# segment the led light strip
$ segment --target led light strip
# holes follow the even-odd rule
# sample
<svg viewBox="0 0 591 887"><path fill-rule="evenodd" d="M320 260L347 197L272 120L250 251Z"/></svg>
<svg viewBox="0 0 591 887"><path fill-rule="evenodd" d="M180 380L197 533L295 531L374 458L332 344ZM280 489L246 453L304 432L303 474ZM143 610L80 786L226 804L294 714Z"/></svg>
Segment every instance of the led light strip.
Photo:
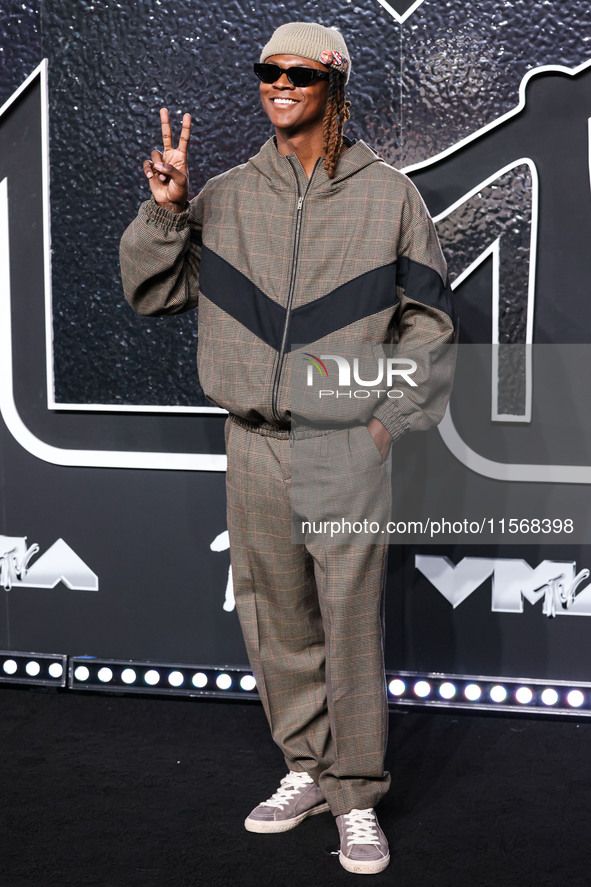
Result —
<svg viewBox="0 0 591 887"><path fill-rule="evenodd" d="M497 710L511 712L528 710L537 713L555 713L590 717L591 713L591 683L580 683L561 681L542 681L538 679L530 679L455 675L400 671L387 673L388 693L389 702L392 707L399 705L457 709Z"/></svg>
<svg viewBox="0 0 591 887"><path fill-rule="evenodd" d="M195 696L214 696L230 698L258 698L255 679L248 669L233 667L224 668L196 666L174 663L157 663L146 661L96 659L92 657L70 657L68 671L68 689L83 690Z"/></svg>
<svg viewBox="0 0 591 887"><path fill-rule="evenodd" d="M59 654L44 654L10 651L0 651L0 683L38 685L64 687L65 683L67 667L67 656Z"/></svg>
<svg viewBox="0 0 591 887"><path fill-rule="evenodd" d="M255 679L249 669L237 667L197 666L175 663L155 663L150 661L99 659L87 656L69 657L64 654L42 654L0 650L0 684L52 686L77 690L104 691L114 693L141 693L259 700ZM388 699L392 711L399 706L439 709L497 710L511 713L525 711L591 717L591 683L496 677L402 671L387 671Z"/></svg>

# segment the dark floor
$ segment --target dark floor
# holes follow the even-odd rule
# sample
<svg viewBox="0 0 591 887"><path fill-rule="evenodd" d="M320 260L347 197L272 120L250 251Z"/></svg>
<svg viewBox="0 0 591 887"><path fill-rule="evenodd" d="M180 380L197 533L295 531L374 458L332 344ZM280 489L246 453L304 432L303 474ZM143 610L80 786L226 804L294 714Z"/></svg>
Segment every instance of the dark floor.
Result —
<svg viewBox="0 0 591 887"><path fill-rule="evenodd" d="M195 885L245 887L316 887L355 883L362 876L345 873L336 858L337 832L331 814L314 817L287 834L264 836L247 833L241 823L251 808L272 793L284 771L282 759L269 738L262 708L257 704L12 689L0 688L0 786L3 814L0 830L0 887L191 887ZM457 714L393 713L387 764L393 775L393 788L379 809L380 821L391 842L392 865L369 883L426 887L553 885L591 885L591 722Z"/></svg>

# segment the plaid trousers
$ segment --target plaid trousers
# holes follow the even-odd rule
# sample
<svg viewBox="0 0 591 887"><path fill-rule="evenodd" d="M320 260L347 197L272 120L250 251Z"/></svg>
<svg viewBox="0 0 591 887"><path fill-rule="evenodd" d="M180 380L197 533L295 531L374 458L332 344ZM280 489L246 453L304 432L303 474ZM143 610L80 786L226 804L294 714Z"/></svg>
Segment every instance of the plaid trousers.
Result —
<svg viewBox="0 0 591 887"><path fill-rule="evenodd" d="M376 520L384 527L389 518L391 489L388 459L384 462L366 426L331 431L320 436L296 441L248 430L228 416L226 423L228 524L235 600L249 659L273 737L291 770L308 772L321 788L334 815L375 806L389 788L390 776L384 766L388 714L383 652L383 607L388 535L345 532L331 538L327 533L305 532L302 542L292 541L292 520Z"/></svg>

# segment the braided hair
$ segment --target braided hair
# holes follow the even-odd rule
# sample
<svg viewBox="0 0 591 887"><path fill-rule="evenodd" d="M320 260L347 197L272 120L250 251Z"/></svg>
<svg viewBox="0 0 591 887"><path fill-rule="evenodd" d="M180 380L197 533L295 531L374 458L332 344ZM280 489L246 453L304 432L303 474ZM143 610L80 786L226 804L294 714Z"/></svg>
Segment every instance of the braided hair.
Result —
<svg viewBox="0 0 591 887"><path fill-rule="evenodd" d="M345 99L345 78L343 74L333 68L329 73L328 92L323 121L324 155L324 167L330 179L334 178L336 168L343 143L343 125L350 117L350 101Z"/></svg>

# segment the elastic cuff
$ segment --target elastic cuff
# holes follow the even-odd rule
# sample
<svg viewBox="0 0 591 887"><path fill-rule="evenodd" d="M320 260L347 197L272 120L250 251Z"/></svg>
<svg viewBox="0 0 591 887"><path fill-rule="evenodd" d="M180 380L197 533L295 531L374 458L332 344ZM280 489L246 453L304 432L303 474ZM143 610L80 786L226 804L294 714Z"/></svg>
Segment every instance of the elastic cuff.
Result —
<svg viewBox="0 0 591 887"><path fill-rule="evenodd" d="M190 206L187 202L187 207L182 213L174 213L159 205L152 196L145 204L148 221L155 222L166 231L176 230L180 230L187 227L190 211Z"/></svg>
<svg viewBox="0 0 591 887"><path fill-rule="evenodd" d="M400 411L395 402L391 401L386 401L380 405L374 413L374 417L378 419L390 433L393 442L402 437L409 429L409 424L407 419Z"/></svg>

